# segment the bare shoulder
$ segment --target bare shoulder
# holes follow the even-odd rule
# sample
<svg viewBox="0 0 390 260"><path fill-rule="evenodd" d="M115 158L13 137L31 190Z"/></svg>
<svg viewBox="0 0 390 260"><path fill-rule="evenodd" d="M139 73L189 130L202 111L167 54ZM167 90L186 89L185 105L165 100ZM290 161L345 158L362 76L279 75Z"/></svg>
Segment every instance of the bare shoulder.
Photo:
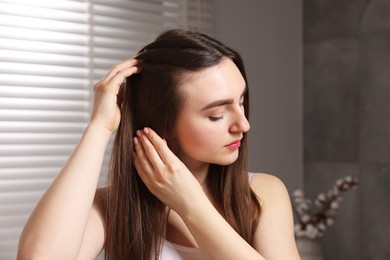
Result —
<svg viewBox="0 0 390 260"><path fill-rule="evenodd" d="M96 191L93 206L98 212L102 217L106 215L105 214L107 206L107 201L108 187L99 187Z"/></svg>
<svg viewBox="0 0 390 260"><path fill-rule="evenodd" d="M92 208L91 209L88 220L83 239L81 247L79 252L78 259L94 259L102 250L104 245L105 233L105 217L105 211L107 188L98 188L96 192Z"/></svg>
<svg viewBox="0 0 390 260"><path fill-rule="evenodd" d="M267 259L300 259L296 246L294 236L292 208L287 188L280 178L266 173L257 173L252 177L251 184L252 189L259 199L261 206L261 213L259 223L256 230L254 240L254 247Z"/></svg>
<svg viewBox="0 0 390 260"><path fill-rule="evenodd" d="M284 200L289 199L287 188L280 178L270 174L264 173L255 173L251 180L251 186L253 190L258 197L262 206L266 206L270 200L274 201L275 200L282 199Z"/></svg>
<svg viewBox="0 0 390 260"><path fill-rule="evenodd" d="M96 216L95 221L98 221L101 226L105 227L106 223L107 204L108 196L108 187L99 187L96 191L92 207L92 211L95 216Z"/></svg>

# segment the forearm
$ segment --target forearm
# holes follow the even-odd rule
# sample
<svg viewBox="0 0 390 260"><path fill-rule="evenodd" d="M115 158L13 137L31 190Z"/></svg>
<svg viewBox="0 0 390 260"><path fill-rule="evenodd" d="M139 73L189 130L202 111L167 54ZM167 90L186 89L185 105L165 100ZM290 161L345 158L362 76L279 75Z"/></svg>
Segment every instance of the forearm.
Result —
<svg viewBox="0 0 390 260"><path fill-rule="evenodd" d="M89 126L85 131L78 145L68 161L60 173L43 196L36 207L25 226L19 242L19 255L48 253L53 252L57 254L56 259L60 256L64 259L75 259L82 242L84 232L96 189L105 149L107 145L110 135L107 130L92 126Z"/></svg>
<svg viewBox="0 0 390 260"><path fill-rule="evenodd" d="M194 209L181 216L200 247L205 254L211 259L254 259L258 260L265 259L234 230L218 212L207 198L200 198L202 202L197 205L194 203L192 207Z"/></svg>

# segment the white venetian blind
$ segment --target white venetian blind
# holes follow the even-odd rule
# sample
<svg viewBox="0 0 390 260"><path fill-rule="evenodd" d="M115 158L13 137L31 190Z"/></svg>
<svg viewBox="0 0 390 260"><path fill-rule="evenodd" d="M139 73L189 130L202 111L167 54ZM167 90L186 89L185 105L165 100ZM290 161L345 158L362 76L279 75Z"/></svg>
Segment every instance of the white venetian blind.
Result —
<svg viewBox="0 0 390 260"><path fill-rule="evenodd" d="M213 20L214 13L213 2L210 0L191 0L187 2L187 17L186 21L187 23L187 27L189 30L202 32L207 34L213 36L214 32L214 18Z"/></svg>
<svg viewBox="0 0 390 260"><path fill-rule="evenodd" d="M90 62L88 44L89 40L88 3L76 1L14 1L0 1L0 259L15 259L18 238L22 227L37 201L64 163L78 139L88 118L89 100L89 68Z"/></svg>
<svg viewBox="0 0 390 260"><path fill-rule="evenodd" d="M212 7L209 0L72 0L0 0L0 260L15 259L19 236L25 222L41 196L59 172L77 143L88 121L91 103L91 90L94 83L101 78L111 66L135 55L140 48L151 41L162 31L172 28L187 28L212 34ZM104 182L104 175L109 157L109 146L102 172L101 182Z"/></svg>

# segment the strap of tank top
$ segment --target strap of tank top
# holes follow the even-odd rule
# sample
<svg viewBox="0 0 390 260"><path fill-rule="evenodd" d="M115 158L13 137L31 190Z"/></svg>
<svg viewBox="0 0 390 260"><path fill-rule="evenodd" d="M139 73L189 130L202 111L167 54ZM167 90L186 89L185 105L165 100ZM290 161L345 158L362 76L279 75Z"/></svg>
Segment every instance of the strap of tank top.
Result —
<svg viewBox="0 0 390 260"><path fill-rule="evenodd" d="M250 182L252 178L255 173L251 172L248 172L248 178L249 182Z"/></svg>

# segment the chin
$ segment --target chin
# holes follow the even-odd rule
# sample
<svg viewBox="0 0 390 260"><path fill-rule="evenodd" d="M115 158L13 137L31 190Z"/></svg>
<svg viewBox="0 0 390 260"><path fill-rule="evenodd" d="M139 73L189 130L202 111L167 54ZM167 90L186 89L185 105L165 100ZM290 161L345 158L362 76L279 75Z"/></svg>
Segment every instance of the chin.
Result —
<svg viewBox="0 0 390 260"><path fill-rule="evenodd" d="M227 166L232 164L237 161L238 157L238 153L236 156L232 156L223 158L219 158L221 159L214 161L216 162L212 162L213 164L217 164L223 166Z"/></svg>
<svg viewBox="0 0 390 260"><path fill-rule="evenodd" d="M217 165L224 166L228 166L234 163L235 161L227 163L220 163Z"/></svg>

